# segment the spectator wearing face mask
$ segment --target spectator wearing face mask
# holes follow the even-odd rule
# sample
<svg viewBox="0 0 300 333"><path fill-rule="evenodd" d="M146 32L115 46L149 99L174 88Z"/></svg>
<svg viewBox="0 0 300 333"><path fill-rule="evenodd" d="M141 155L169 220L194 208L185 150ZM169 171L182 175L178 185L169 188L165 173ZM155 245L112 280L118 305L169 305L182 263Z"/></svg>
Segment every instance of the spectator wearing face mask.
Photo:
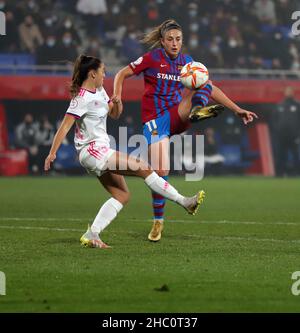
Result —
<svg viewBox="0 0 300 333"><path fill-rule="evenodd" d="M33 18L31 15L27 15L22 23L20 24L19 29L19 33L21 42L21 46L22 50L27 51L28 51L33 54L34 54L37 47L43 44L43 38L39 28L34 22Z"/></svg>
<svg viewBox="0 0 300 333"><path fill-rule="evenodd" d="M78 45L82 42L81 41L79 34L78 35L77 31L74 26L74 23L71 17L66 17L64 21L63 22L62 27L59 29L58 34L58 35L62 36L66 33L68 33L72 34L72 38L76 45Z"/></svg>
<svg viewBox="0 0 300 333"><path fill-rule="evenodd" d="M102 59L101 58L101 43L99 39L100 38L97 38L93 37L89 39L88 46L85 51L85 54L87 54L94 57Z"/></svg>
<svg viewBox="0 0 300 333"><path fill-rule="evenodd" d="M45 43L37 49L37 64L40 65L51 65L60 60L61 60L61 56L59 53L59 51L57 43L57 37L53 34L54 35L49 35L46 39Z"/></svg>
<svg viewBox="0 0 300 333"><path fill-rule="evenodd" d="M60 55L61 59L61 60L65 60L73 62L77 57L78 54L76 45L73 39L73 37L71 33L67 32L65 33L64 33L60 42L58 46L58 54Z"/></svg>
<svg viewBox="0 0 300 333"><path fill-rule="evenodd" d="M238 25L236 22L232 22L228 27L226 33L226 40L227 38L224 48L224 58L226 67L233 68L237 67L237 61L238 57L241 57L244 53L245 55L244 42L242 36L239 30Z"/></svg>
<svg viewBox="0 0 300 333"><path fill-rule="evenodd" d="M44 17L40 25L40 29L43 36L47 36L55 34L56 35L57 35L58 17L54 14L52 12L48 12Z"/></svg>

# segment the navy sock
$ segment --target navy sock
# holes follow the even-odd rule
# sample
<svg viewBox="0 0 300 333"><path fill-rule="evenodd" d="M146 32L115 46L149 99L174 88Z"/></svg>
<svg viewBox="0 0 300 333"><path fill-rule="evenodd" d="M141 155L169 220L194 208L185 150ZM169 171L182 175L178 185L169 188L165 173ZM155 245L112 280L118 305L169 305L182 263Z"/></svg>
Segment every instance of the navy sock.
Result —
<svg viewBox="0 0 300 333"><path fill-rule="evenodd" d="M212 85L209 83L202 88L197 90L195 94L193 95L192 100L192 108L196 106L200 106L203 107L207 105L209 101L209 98L211 94L212 90Z"/></svg>
<svg viewBox="0 0 300 333"><path fill-rule="evenodd" d="M164 219L164 209L166 201L166 199L162 196L161 195L154 192L152 192L152 202L154 218L155 220L160 219ZM168 180L168 176L162 176L163 179L167 181Z"/></svg>

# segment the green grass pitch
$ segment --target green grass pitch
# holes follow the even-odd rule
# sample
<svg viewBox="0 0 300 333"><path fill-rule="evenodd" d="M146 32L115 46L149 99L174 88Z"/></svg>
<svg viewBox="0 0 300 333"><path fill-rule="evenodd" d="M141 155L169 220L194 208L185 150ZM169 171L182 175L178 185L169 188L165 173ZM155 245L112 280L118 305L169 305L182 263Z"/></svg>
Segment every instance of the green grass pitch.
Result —
<svg viewBox="0 0 300 333"><path fill-rule="evenodd" d="M6 296L0 296L0 312L222 312L300 312L300 298L291 294L292 273L300 270L300 179L230 178L207 178L200 182L186 182L181 178L172 177L170 181L184 194L191 195L203 188L206 192L205 202L195 217L186 214L184 210L172 203L167 203L165 229L162 241L158 243L147 242L147 235L151 227L151 204L149 191L140 179L127 179L132 195L131 200L118 217L102 234L103 240L113 247L109 250L87 249L80 246L79 239L108 195L93 177L0 178L0 270L6 274Z"/></svg>

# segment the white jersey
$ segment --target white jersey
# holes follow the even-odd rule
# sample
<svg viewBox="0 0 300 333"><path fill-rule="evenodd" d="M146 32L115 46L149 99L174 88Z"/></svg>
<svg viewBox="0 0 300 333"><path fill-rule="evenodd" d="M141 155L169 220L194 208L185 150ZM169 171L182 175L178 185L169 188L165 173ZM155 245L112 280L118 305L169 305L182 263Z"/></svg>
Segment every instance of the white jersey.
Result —
<svg viewBox="0 0 300 333"><path fill-rule="evenodd" d="M109 111L109 106L108 104L110 100L104 88L102 87L94 92L81 88L79 94L71 100L69 107L66 113L75 117L76 119L76 124L74 141L76 150L80 152L82 148L91 143L95 142L95 144L110 147L110 141L108 136L106 127L107 115Z"/></svg>

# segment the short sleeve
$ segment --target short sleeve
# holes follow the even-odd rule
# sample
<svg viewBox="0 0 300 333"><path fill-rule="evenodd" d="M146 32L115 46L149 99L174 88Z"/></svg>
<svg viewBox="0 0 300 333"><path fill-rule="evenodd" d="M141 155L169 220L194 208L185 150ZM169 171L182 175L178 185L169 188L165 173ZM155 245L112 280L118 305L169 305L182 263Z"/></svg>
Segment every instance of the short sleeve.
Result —
<svg viewBox="0 0 300 333"><path fill-rule="evenodd" d="M137 75L144 71L151 66L152 60L151 54L150 52L140 57L136 60L135 61L130 63L129 65L130 67L133 71L135 75Z"/></svg>
<svg viewBox="0 0 300 333"><path fill-rule="evenodd" d="M81 118L87 111L87 104L83 97L79 96L77 96L71 100L70 104L66 112L66 114L68 114L75 117L77 119Z"/></svg>

